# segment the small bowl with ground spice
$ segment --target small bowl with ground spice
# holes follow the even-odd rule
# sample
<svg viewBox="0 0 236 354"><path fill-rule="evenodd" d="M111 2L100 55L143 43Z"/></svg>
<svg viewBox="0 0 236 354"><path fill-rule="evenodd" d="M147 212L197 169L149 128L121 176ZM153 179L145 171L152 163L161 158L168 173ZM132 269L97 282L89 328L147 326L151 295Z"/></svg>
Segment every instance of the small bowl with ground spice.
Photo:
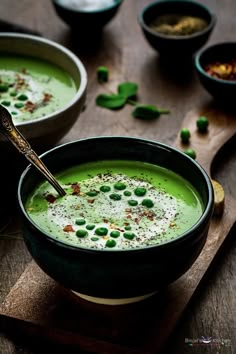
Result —
<svg viewBox="0 0 236 354"><path fill-rule="evenodd" d="M78 1L74 0L52 0L52 3L58 16L68 25L69 25L74 32L80 34L81 32L84 36L84 31L86 31L86 35L93 36L96 38L98 34L105 25L112 20L112 19L117 13L123 0L82 0Z"/></svg>
<svg viewBox="0 0 236 354"><path fill-rule="evenodd" d="M205 48L198 52L195 58L195 65L197 73L201 82L203 86L212 96L216 98L218 102L227 103L227 105L234 101L236 93L236 42L227 42L223 43L218 43L211 46Z"/></svg>
<svg viewBox="0 0 236 354"><path fill-rule="evenodd" d="M170 0L166 1L158 1L150 4L140 11L139 22L145 37L151 46L162 55L165 56L173 55L176 57L190 57L200 48L206 43L215 25L216 18L207 7L197 2L184 0Z"/></svg>

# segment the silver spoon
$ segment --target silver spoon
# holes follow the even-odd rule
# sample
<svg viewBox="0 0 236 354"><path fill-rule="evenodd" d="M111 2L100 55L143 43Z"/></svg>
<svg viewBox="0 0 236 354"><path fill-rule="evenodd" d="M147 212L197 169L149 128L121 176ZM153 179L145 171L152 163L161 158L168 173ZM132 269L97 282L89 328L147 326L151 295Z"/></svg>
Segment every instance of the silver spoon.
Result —
<svg viewBox="0 0 236 354"><path fill-rule="evenodd" d="M24 154L27 159L42 173L49 183L53 186L61 197L67 194L57 181L38 156L32 149L29 143L18 130L13 123L11 115L6 108L0 105L0 132L23 154Z"/></svg>

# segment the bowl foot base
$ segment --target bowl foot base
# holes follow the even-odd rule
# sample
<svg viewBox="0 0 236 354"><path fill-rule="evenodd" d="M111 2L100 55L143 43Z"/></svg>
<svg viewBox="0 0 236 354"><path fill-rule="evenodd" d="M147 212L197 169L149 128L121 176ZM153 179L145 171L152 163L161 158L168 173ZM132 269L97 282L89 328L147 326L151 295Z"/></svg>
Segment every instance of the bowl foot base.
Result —
<svg viewBox="0 0 236 354"><path fill-rule="evenodd" d="M79 293L72 290L73 294L74 294L80 297L81 299L98 304L107 305L123 305L138 302L147 299L157 293L155 292L154 292L139 296L128 298L101 298L97 297L89 296L85 294Z"/></svg>

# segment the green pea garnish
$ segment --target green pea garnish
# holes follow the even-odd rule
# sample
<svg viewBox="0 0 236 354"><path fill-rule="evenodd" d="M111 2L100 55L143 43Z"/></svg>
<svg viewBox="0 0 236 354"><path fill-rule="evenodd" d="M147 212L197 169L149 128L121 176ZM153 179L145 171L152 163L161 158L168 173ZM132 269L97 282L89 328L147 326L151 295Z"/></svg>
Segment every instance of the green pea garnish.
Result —
<svg viewBox="0 0 236 354"><path fill-rule="evenodd" d="M184 128L182 129L181 129L180 133L180 137L183 143L185 143L189 142L189 141L191 134L189 130L190 129Z"/></svg>
<svg viewBox="0 0 236 354"><path fill-rule="evenodd" d="M10 94L10 96L15 97L16 97L18 93L16 92L18 91L11 91Z"/></svg>
<svg viewBox="0 0 236 354"><path fill-rule="evenodd" d="M100 239L97 237L91 237L91 240L94 241L98 241Z"/></svg>
<svg viewBox="0 0 236 354"><path fill-rule="evenodd" d="M109 239L108 241L107 239L105 246L111 248L116 246L116 241L113 239Z"/></svg>
<svg viewBox="0 0 236 354"><path fill-rule="evenodd" d="M12 111L11 114L13 115L17 115L18 113L14 111Z"/></svg>
<svg viewBox="0 0 236 354"><path fill-rule="evenodd" d="M109 186L103 185L105 186L101 186L100 189L100 191L105 192L105 193L110 191L111 189L111 187Z"/></svg>
<svg viewBox="0 0 236 354"><path fill-rule="evenodd" d="M0 84L0 92L7 92L9 88L10 87L6 84Z"/></svg>
<svg viewBox="0 0 236 354"><path fill-rule="evenodd" d="M17 104L16 102L14 106L19 109L23 107L24 107L24 103L20 102L17 102Z"/></svg>
<svg viewBox="0 0 236 354"><path fill-rule="evenodd" d="M139 203L135 200L128 200L128 204L131 206L135 206Z"/></svg>
<svg viewBox="0 0 236 354"><path fill-rule="evenodd" d="M97 228L95 231L95 233L99 236L103 236L107 235L108 231L108 229L104 227L99 227L101 228Z"/></svg>
<svg viewBox="0 0 236 354"><path fill-rule="evenodd" d="M152 208L154 205L153 201L150 199L143 199L142 204L141 202L142 205L147 207L148 208Z"/></svg>
<svg viewBox="0 0 236 354"><path fill-rule="evenodd" d="M144 196L146 193L147 192L145 188L143 187L137 187L134 191L135 195L140 196Z"/></svg>
<svg viewBox="0 0 236 354"><path fill-rule="evenodd" d="M125 226L124 229L128 231L131 230L131 226L127 225L129 226Z"/></svg>
<svg viewBox="0 0 236 354"><path fill-rule="evenodd" d="M115 193L111 193L113 194L110 194L109 198L110 196L110 199L118 201L119 200L121 200L121 195Z"/></svg>
<svg viewBox="0 0 236 354"><path fill-rule="evenodd" d="M81 237L79 238L83 238L87 236L88 234L88 232L87 231L83 229L80 229L76 231L76 236Z"/></svg>
<svg viewBox="0 0 236 354"><path fill-rule="evenodd" d="M126 186L123 182L118 182L114 184L114 188L118 190L123 190L127 187Z"/></svg>
<svg viewBox="0 0 236 354"><path fill-rule="evenodd" d="M126 196L131 196L133 194L129 191L124 191L123 195L124 194Z"/></svg>
<svg viewBox="0 0 236 354"><path fill-rule="evenodd" d="M131 232L126 232L123 234L124 238L125 238L129 240L133 240L135 236L135 234Z"/></svg>
<svg viewBox="0 0 236 354"><path fill-rule="evenodd" d="M17 98L18 100L23 101L24 101L28 100L28 96L24 94L20 94Z"/></svg>
<svg viewBox="0 0 236 354"><path fill-rule="evenodd" d="M85 194L88 195L90 197L92 197L97 196L98 192L96 191L90 191Z"/></svg>
<svg viewBox="0 0 236 354"><path fill-rule="evenodd" d="M83 219L76 219L75 223L77 224L75 225L83 225L87 222Z"/></svg>
<svg viewBox="0 0 236 354"><path fill-rule="evenodd" d="M1 103L2 105L7 107L11 105L11 102L9 101L2 101Z"/></svg>
<svg viewBox="0 0 236 354"><path fill-rule="evenodd" d="M120 232L115 230L113 231L111 231L110 236L114 238L118 238L120 236Z"/></svg>
<svg viewBox="0 0 236 354"><path fill-rule="evenodd" d="M93 224L87 224L86 227L87 230L93 230L95 227L95 225Z"/></svg>

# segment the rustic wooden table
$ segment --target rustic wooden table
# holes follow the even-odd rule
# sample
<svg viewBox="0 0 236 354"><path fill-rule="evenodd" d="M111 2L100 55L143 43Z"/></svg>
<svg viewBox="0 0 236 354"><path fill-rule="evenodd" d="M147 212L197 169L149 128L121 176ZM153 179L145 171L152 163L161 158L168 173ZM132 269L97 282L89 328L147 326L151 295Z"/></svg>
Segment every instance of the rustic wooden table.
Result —
<svg viewBox="0 0 236 354"><path fill-rule="evenodd" d="M183 119L189 111L212 101L211 97L205 92L199 83L192 66L187 74L180 68L177 76L163 67L156 52L149 47L142 34L137 21L137 16L142 7L151 2L147 0L125 0L117 16L105 28L100 42L86 49L80 46L80 37L86 34L71 34L70 30L57 16L49 0L32 1L28 0L0 0L0 18L38 31L45 37L56 41L66 46L76 53L84 63L88 73L88 88L86 108L70 132L64 137L63 142L85 137L107 135L128 135L152 139L172 145L176 139ZM236 349L236 261L235 227L230 233L221 250L187 308L169 340L163 352L168 354L209 353L235 353ZM130 114L131 106L115 112L96 107L95 98L97 94L104 91L104 86L99 85L96 78L96 68L100 65L106 65L110 71L110 79L105 88L110 91L116 90L117 84L127 80L139 83L139 100L144 103L154 104L170 109L171 113L149 122L135 119ZM0 303L3 301L31 259L22 239L21 232L9 232L0 233ZM203 4L208 5L217 16L217 23L208 44L212 43L235 40L235 30L236 2L232 0L215 1L211 0L201 0ZM235 136L226 146L214 165L212 174L223 186L225 191L236 198L235 185L236 181L235 172L236 164L235 145L236 141ZM2 332L0 327L0 354L20 353L25 354L40 352L32 343L24 340L17 342ZM210 336L216 339L223 339L228 345L218 347L212 346L186 346L186 339L197 339L203 337ZM16 216L12 215L12 225ZM53 352L60 351L54 347ZM173 67L175 62L173 57Z"/></svg>

